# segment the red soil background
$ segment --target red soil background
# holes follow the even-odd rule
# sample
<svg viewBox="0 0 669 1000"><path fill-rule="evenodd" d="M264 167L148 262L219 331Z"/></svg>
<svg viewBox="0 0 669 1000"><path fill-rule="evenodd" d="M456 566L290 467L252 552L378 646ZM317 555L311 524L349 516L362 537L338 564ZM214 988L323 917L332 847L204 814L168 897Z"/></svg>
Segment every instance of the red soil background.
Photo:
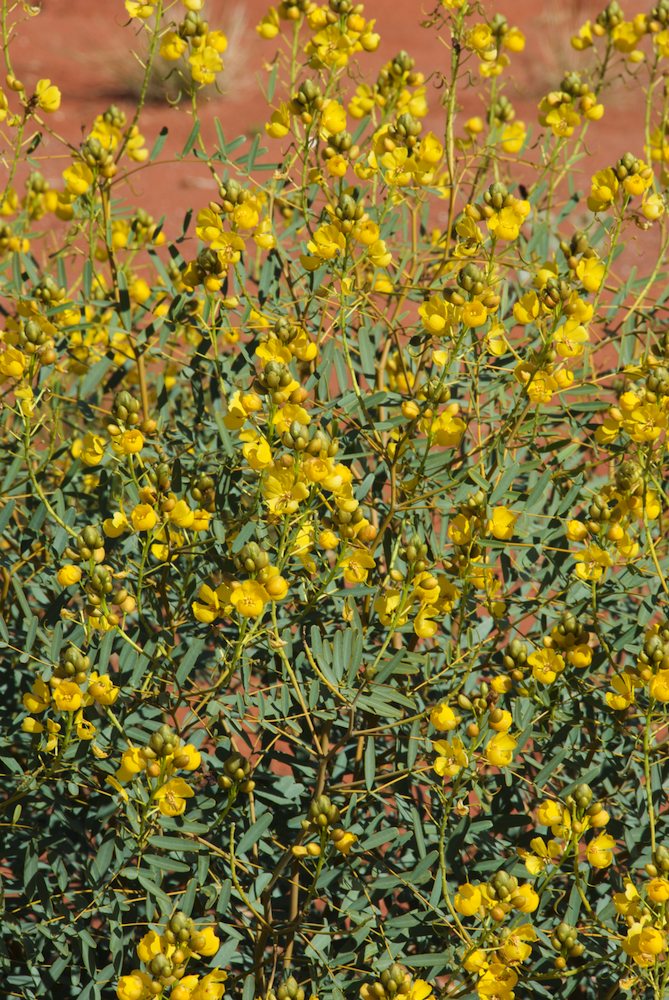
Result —
<svg viewBox="0 0 669 1000"><path fill-rule="evenodd" d="M61 109L49 117L48 124L71 143L79 144L97 115L113 102L131 114L142 71L133 51L144 52L146 43L136 21L129 23L122 0L41 0L42 12L19 23L12 50L15 72L29 90L39 77L48 77L62 89ZM489 13L500 12L527 34L525 53L513 56L505 91L516 107L517 117L532 125L535 139L541 131L536 119L537 102L544 93L559 86L563 71L587 66L588 54L575 53L568 42L575 29L604 6L587 0L562 0L543 4L532 0L485 0ZM204 137L210 149L215 145L214 116L220 119L226 139L262 130L269 113L261 89L267 78L266 66L275 54L278 40L262 41L254 28L269 5L267 0L209 0L204 12L212 28L222 28L229 36L222 95L211 94L202 109ZM407 49L426 76L447 68L448 53L436 29L423 29L419 23L435 8L432 0L366 0L365 16L374 18L382 40L378 52L358 57L367 80L400 49ZM135 173L122 196L135 206L143 206L157 218L166 215L168 239L179 232L185 211L205 205L217 192L206 167L189 157L187 161L152 165ZM608 165L629 149L641 156L643 119L639 90L634 94L620 82L608 98L605 118L591 127L587 136L588 171ZM166 160L181 150L193 124L186 102L179 110L163 102L147 104L139 125L150 149L162 126L168 126L169 137L159 159ZM48 182L62 187L61 172L68 162L67 150L47 135L35 155ZM426 125L441 132L443 117L434 80L427 81L431 112ZM463 106L460 121L484 110L479 94L473 89L462 94ZM624 6L628 16L651 5L632 0ZM279 154L279 143L267 140L271 153ZM584 176L578 187L587 192L589 180ZM184 9L177 3L175 15L179 17Z"/></svg>

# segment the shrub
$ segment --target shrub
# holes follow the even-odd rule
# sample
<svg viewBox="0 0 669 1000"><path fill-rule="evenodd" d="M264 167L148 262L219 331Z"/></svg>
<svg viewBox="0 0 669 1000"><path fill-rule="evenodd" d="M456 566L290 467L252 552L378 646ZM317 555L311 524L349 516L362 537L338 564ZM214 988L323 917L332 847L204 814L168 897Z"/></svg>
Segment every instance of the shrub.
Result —
<svg viewBox="0 0 669 1000"><path fill-rule="evenodd" d="M125 0L132 27L146 33L145 80L134 113L103 110L79 148L64 147L63 187L51 187L34 167L34 140L62 99L48 78L28 90L13 72L9 42L23 5L3 0L7 90L0 103L9 166L0 234L4 288L0 633L3 644L3 988L13 997L217 1000L226 988L244 1000L464 998L666 996L669 877L666 800L669 663L666 440L669 405L669 346L666 304L669 4L627 20L614 0L572 39L577 64L539 104L537 123L519 122L503 86L525 45L521 29L465 0L442 0L423 24L443 40L450 65L428 80L404 51L370 74L367 54L383 44L359 3L282 0L257 28L278 52L269 72L267 137L204 143L201 93L222 72L226 38L206 22L202 0ZM181 156L209 169L219 195L191 219L155 219L128 201L132 172L161 158L165 135L146 145L139 119L156 58L167 60L192 103L193 128ZM613 81L622 78L644 107L645 145L604 163L586 153ZM646 274L632 268L624 249L634 233L647 242ZM461 92L479 89L483 115L462 121ZM429 106L442 112L438 134L424 125Z"/></svg>

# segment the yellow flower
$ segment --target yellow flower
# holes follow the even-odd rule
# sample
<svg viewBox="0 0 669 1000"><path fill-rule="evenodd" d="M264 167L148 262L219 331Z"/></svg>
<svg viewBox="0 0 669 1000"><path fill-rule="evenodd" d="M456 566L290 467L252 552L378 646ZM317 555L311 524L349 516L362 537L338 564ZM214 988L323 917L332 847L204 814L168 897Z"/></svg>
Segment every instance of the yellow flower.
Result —
<svg viewBox="0 0 669 1000"><path fill-rule="evenodd" d="M667 946L666 933L658 928L646 925L641 922L635 922L631 926L625 939L622 943L624 951L641 967L647 967L654 964L658 955L665 951Z"/></svg>
<svg viewBox="0 0 669 1000"><path fill-rule="evenodd" d="M512 715L508 710L496 709L490 713L489 720L489 724L490 728L497 732L506 732L511 728L512 722Z"/></svg>
<svg viewBox="0 0 669 1000"><path fill-rule="evenodd" d="M519 28L515 27L510 27L504 34L502 38L502 43L504 47L515 53L521 52L525 49L526 40L525 36Z"/></svg>
<svg viewBox="0 0 669 1000"><path fill-rule="evenodd" d="M549 864L555 864L560 858L562 854L562 846L555 840L551 840L546 844L541 836L531 839L530 845L533 851L531 852L522 849L518 849L518 853L523 859L528 872L533 875L538 875L547 868Z"/></svg>
<svg viewBox="0 0 669 1000"><path fill-rule="evenodd" d="M669 900L669 880L662 877L654 877L648 883L646 888L649 898L658 903L663 903Z"/></svg>
<svg viewBox="0 0 669 1000"><path fill-rule="evenodd" d="M88 741L92 740L96 734L96 729L94 725L83 717L83 712L81 709L74 718L75 724L75 730L77 738Z"/></svg>
<svg viewBox="0 0 669 1000"><path fill-rule="evenodd" d="M504 507L495 507L492 513L492 518L488 523L488 530L496 539L503 540L510 540L513 536L518 515Z"/></svg>
<svg viewBox="0 0 669 1000"><path fill-rule="evenodd" d="M536 933L530 924L524 924L510 931L506 932L502 940L500 952L505 962L511 965L518 964L530 957L532 948L530 943L537 939Z"/></svg>
<svg viewBox="0 0 669 1000"><path fill-rule="evenodd" d="M193 522L192 526L193 530L198 532L207 531L212 515L209 511L202 509L196 509L193 513Z"/></svg>
<svg viewBox="0 0 669 1000"><path fill-rule="evenodd" d="M480 301L475 299L465 303L461 311L461 316L463 324L468 328L474 328L484 324L487 321L488 315L486 308Z"/></svg>
<svg viewBox="0 0 669 1000"><path fill-rule="evenodd" d="M132 779L134 775L145 769L146 765L146 760L140 748L130 747L122 754L121 763L116 773L116 779L120 782L124 783Z"/></svg>
<svg viewBox="0 0 669 1000"><path fill-rule="evenodd" d="M218 592L206 584L202 584L198 592L198 600L194 601L191 606L195 619L203 623L210 624L217 618L222 609Z"/></svg>
<svg viewBox="0 0 669 1000"><path fill-rule="evenodd" d="M90 676L87 691L88 695L97 703L104 706L110 706L115 702L120 692L119 687L115 686L108 675L100 675L94 672Z"/></svg>
<svg viewBox="0 0 669 1000"><path fill-rule="evenodd" d="M513 989L518 980L518 976L511 967L494 961L482 974L476 985L476 990L481 1000L513 1000L514 996Z"/></svg>
<svg viewBox="0 0 669 1000"><path fill-rule="evenodd" d="M155 792L153 798L159 805L160 812L164 815L169 816L177 816L184 813L186 805L186 799L193 796L194 792L184 779L180 778L171 778Z"/></svg>
<svg viewBox="0 0 669 1000"><path fill-rule="evenodd" d="M610 206L614 201L619 188L619 182L617 176L612 168L607 168L598 172L593 176L591 184L591 193L588 199L588 206L592 212L599 212L604 210Z"/></svg>
<svg viewBox="0 0 669 1000"><path fill-rule="evenodd" d="M477 948L472 951L468 951L463 960L463 966L465 970L471 973L483 973L488 967L487 955L483 949Z"/></svg>
<svg viewBox="0 0 669 1000"><path fill-rule="evenodd" d="M92 170L82 160L75 160L73 164L64 170L62 174L68 192L75 196L79 196L85 194L89 189L93 183L94 177Z"/></svg>
<svg viewBox="0 0 669 1000"><path fill-rule="evenodd" d="M281 575L276 567L268 567L263 573L262 582L270 601L276 602L284 599L288 591L289 587L288 581Z"/></svg>
<svg viewBox="0 0 669 1000"><path fill-rule="evenodd" d="M526 293L514 304L513 311L514 317L519 324L526 325L535 321L540 316L540 303L538 295L534 290Z"/></svg>
<svg viewBox="0 0 669 1000"><path fill-rule="evenodd" d="M57 580L60 586L67 587L75 584L80 581L82 574L81 568L78 566L70 564L61 567L57 574Z"/></svg>
<svg viewBox="0 0 669 1000"><path fill-rule="evenodd" d="M594 293L598 291L603 283L606 271L605 266L597 257L582 258L578 263L576 269L576 273L584 288L588 291Z"/></svg>
<svg viewBox="0 0 669 1000"><path fill-rule="evenodd" d="M410 990L407 997L407 1000L434 1000L432 988L427 982L421 979L417 979L412 982Z"/></svg>
<svg viewBox="0 0 669 1000"><path fill-rule="evenodd" d="M565 668L565 661L561 654L557 653L552 649L542 649L529 654L527 662L531 666L533 677L539 682L545 684L550 684L554 682L558 674L562 672Z"/></svg>
<svg viewBox="0 0 669 1000"><path fill-rule="evenodd" d="M454 898L454 905L457 912L464 916L471 916L477 913L482 904L482 896L479 888L469 883L465 883L459 886Z"/></svg>
<svg viewBox="0 0 669 1000"><path fill-rule="evenodd" d="M47 708L51 700L51 695L50 688L41 678L37 678L32 685L30 693L24 694L22 700L25 707L30 713L41 713Z"/></svg>
<svg viewBox="0 0 669 1000"><path fill-rule="evenodd" d="M270 598L264 587L255 580L247 580L233 588L230 599L234 608L241 616L249 618L257 618L263 614L266 604L269 603Z"/></svg>
<svg viewBox="0 0 669 1000"><path fill-rule="evenodd" d="M605 698L608 706L615 711L622 711L629 707L634 701L634 686L632 681L628 674L615 675L611 680L611 684L614 690L613 692L607 692Z"/></svg>
<svg viewBox="0 0 669 1000"><path fill-rule="evenodd" d="M516 121L505 125L501 134L501 144L504 151L510 154L514 154L520 151L525 143L527 136L527 129L525 123L521 121Z"/></svg>
<svg viewBox="0 0 669 1000"><path fill-rule="evenodd" d="M422 605L413 622L414 633L420 638L432 638L437 632L439 628L438 623L433 620L439 613L438 608L430 605Z"/></svg>
<svg viewBox="0 0 669 1000"><path fill-rule="evenodd" d="M577 320L570 318L554 332L554 342L556 346L557 352L561 357L570 358L579 357L583 352L585 343L588 341L588 333L585 327L579 324Z"/></svg>
<svg viewBox="0 0 669 1000"><path fill-rule="evenodd" d="M412 177L412 170L416 165L414 160L412 160L407 149L401 145L391 151L384 153L381 157L381 164L383 168L385 181L389 186L400 187L410 184Z"/></svg>
<svg viewBox="0 0 669 1000"><path fill-rule="evenodd" d="M339 828L332 831L331 835L331 839L335 848L344 856L348 856L352 848L357 841L357 836L349 831L344 830Z"/></svg>
<svg viewBox="0 0 669 1000"><path fill-rule="evenodd" d="M264 40L270 40L274 38L278 35L280 28L280 24L278 11L274 7L270 7L266 14L262 17L260 22L256 27L256 31Z"/></svg>
<svg viewBox="0 0 669 1000"><path fill-rule="evenodd" d="M104 455L105 442L104 438L89 432L84 437L80 443L75 443L72 450L74 455L76 446L77 452L75 457L80 457L83 463L88 466L94 466L100 463Z"/></svg>
<svg viewBox="0 0 669 1000"><path fill-rule="evenodd" d="M194 513L184 499L178 501L168 515L169 521L181 528L187 529L193 525L194 519Z"/></svg>
<svg viewBox="0 0 669 1000"><path fill-rule="evenodd" d="M638 33L635 21L622 21L613 27L611 37L614 48L623 53L628 54L632 53L636 48L644 32Z"/></svg>
<svg viewBox="0 0 669 1000"><path fill-rule="evenodd" d="M342 560L340 565L343 570L344 581L353 584L365 583L369 570L375 568L375 562L373 556L365 549L354 549L354 550Z"/></svg>
<svg viewBox="0 0 669 1000"><path fill-rule="evenodd" d="M418 311L424 326L427 331L435 335L439 335L443 333L449 334L453 331L457 323L458 315L454 307L438 294L434 294L420 306Z"/></svg>
<svg viewBox="0 0 669 1000"><path fill-rule="evenodd" d="M588 843L586 850L586 855L590 864L598 868L604 868L610 866L613 860L613 849L615 845L615 841L613 837L608 834L601 833Z"/></svg>
<svg viewBox="0 0 669 1000"><path fill-rule="evenodd" d="M197 975L187 975L180 980L173 988L170 994L170 1000L193 1000L194 994L199 987L201 981ZM213 1000L209 996L206 1000Z"/></svg>
<svg viewBox="0 0 669 1000"><path fill-rule="evenodd" d="M149 531L156 525L159 516L151 505L144 503L137 504L131 513L131 522L135 531Z"/></svg>
<svg viewBox="0 0 669 1000"><path fill-rule="evenodd" d="M458 404L449 404L444 411L430 422L426 420L421 422L424 430L438 446L456 448L460 445L466 429L464 421L456 415L459 410Z"/></svg>
<svg viewBox="0 0 669 1000"><path fill-rule="evenodd" d="M623 427L632 439L640 443L650 442L656 440L667 426L667 413L657 404L647 403L636 407L623 421Z"/></svg>
<svg viewBox="0 0 669 1000"><path fill-rule="evenodd" d="M223 62L220 56L219 49L216 45L205 44L199 48L192 51L189 57L189 61L192 78L202 86L213 84L216 78L216 74L223 70Z"/></svg>
<svg viewBox="0 0 669 1000"><path fill-rule="evenodd" d="M130 530L130 525L124 513L120 511L116 511L111 517L104 520L102 526L104 534L108 537L112 538L116 538Z"/></svg>
<svg viewBox="0 0 669 1000"><path fill-rule="evenodd" d="M18 379L22 378L24 371L28 364L27 358L21 351L12 346L6 346L4 351L0 355L0 374L12 378Z"/></svg>
<svg viewBox="0 0 669 1000"><path fill-rule="evenodd" d="M317 229L314 233L313 239L308 242L307 248L312 256L302 255L301 260L304 267L308 270L315 270L325 261L333 260L343 254L346 248L346 238L338 226L332 223L328 223Z"/></svg>
<svg viewBox="0 0 669 1000"><path fill-rule="evenodd" d="M335 100L328 100L324 104L321 110L321 136L324 138L345 131L347 122L345 108Z"/></svg>
<svg viewBox="0 0 669 1000"><path fill-rule="evenodd" d="M449 522L448 529L448 536L453 543L460 546L466 546L472 541L472 527L470 519L463 513L459 513Z"/></svg>
<svg viewBox="0 0 669 1000"><path fill-rule="evenodd" d="M225 990L224 984L227 978L227 973L223 970L215 969L200 979L192 993L190 1000L220 1000L224 996ZM174 993L171 993L171 1000L178 1000Z"/></svg>
<svg viewBox="0 0 669 1000"><path fill-rule="evenodd" d="M486 53L496 49L494 38L490 26L484 23L479 23L472 26L467 33L465 40L467 46L479 54Z"/></svg>
<svg viewBox="0 0 669 1000"><path fill-rule="evenodd" d="M126 455L134 454L140 452L144 443L144 438L141 432L137 429L130 429L123 432L120 439L119 446L121 452Z"/></svg>
<svg viewBox="0 0 669 1000"><path fill-rule="evenodd" d="M514 241L520 234L520 229L524 220L524 216L517 211L515 207L504 207L492 215L487 221L487 226L490 232L498 239L506 241Z"/></svg>
<svg viewBox="0 0 669 1000"><path fill-rule="evenodd" d="M83 699L82 691L76 683L72 681L61 680L53 692L53 701L59 711L66 712L75 712L81 707Z"/></svg>
<svg viewBox="0 0 669 1000"><path fill-rule="evenodd" d="M130 17L134 17L145 20L152 16L154 9L156 0L125 0L125 7Z"/></svg>
<svg viewBox="0 0 669 1000"><path fill-rule="evenodd" d="M587 644L581 643L567 650L566 655L567 661L572 665L578 668L584 668L590 665L592 661L592 650Z"/></svg>
<svg viewBox="0 0 669 1000"><path fill-rule="evenodd" d="M512 899L513 907L520 912L525 913L530 913L535 911L539 905L539 896L528 882L518 888Z"/></svg>
<svg viewBox="0 0 669 1000"><path fill-rule="evenodd" d="M513 759L513 754L517 744L517 740L505 732L496 735L490 739L485 748L485 755L489 764L498 767L504 767L511 763Z"/></svg>
<svg viewBox="0 0 669 1000"><path fill-rule="evenodd" d="M51 83L50 79L41 79L36 83L35 94L38 106L43 110L49 113L56 111L60 107L61 101L61 93L58 87Z"/></svg>
<svg viewBox="0 0 669 1000"><path fill-rule="evenodd" d="M212 927L206 927L205 929L197 931L192 935L189 944L191 950L202 957L210 957L216 954L220 947L220 941Z"/></svg>
<svg viewBox="0 0 669 1000"><path fill-rule="evenodd" d="M395 588L390 588L376 598L373 606L382 624L387 625L394 623L396 629L407 623L408 615L406 606L402 614L398 614L401 602L401 591ZM328 538L329 544L324 547L332 548L336 548L336 541L333 545ZM321 545L323 541L321 537Z"/></svg>
<svg viewBox="0 0 669 1000"><path fill-rule="evenodd" d="M433 707L430 713L430 721L434 728L439 731L449 731L456 728L461 719L447 703L443 702Z"/></svg>
<svg viewBox="0 0 669 1000"><path fill-rule="evenodd" d="M635 918L639 917L641 898L635 886L630 880L626 880L624 891L613 894L613 900L615 908L618 914Z"/></svg>
<svg viewBox="0 0 669 1000"><path fill-rule="evenodd" d="M593 543L588 546L585 550L574 554L574 558L578 563L575 572L579 579L586 581L591 581L596 582L601 579L606 569L612 565L612 560L610 554Z"/></svg>
<svg viewBox="0 0 669 1000"><path fill-rule="evenodd" d="M116 988L116 993L118 1000L143 1000L152 994L150 992L152 982L151 977L145 973L135 969L133 973L120 978ZM126 0L126 7L130 1L132 0Z"/></svg>
<svg viewBox="0 0 669 1000"><path fill-rule="evenodd" d="M268 135L273 138L282 138L287 135L290 129L291 118L290 117L290 108L289 104L282 102L277 110L273 112L268 123L265 124L265 130Z"/></svg>
<svg viewBox="0 0 669 1000"><path fill-rule="evenodd" d="M294 514L300 503L309 496L309 490L305 484L295 478L295 471L291 468L287 468L277 465L272 465L263 477L262 488L263 496L272 514L278 516Z"/></svg>
<svg viewBox="0 0 669 1000"><path fill-rule="evenodd" d="M641 207L641 211L645 218L650 221L655 221L662 217L665 212L665 204L661 195L656 193L651 193L644 197Z"/></svg>
<svg viewBox="0 0 669 1000"><path fill-rule="evenodd" d="M154 958L163 953L163 949L160 936L154 931L148 931L140 940L137 946L137 955L141 962L147 964Z"/></svg>
<svg viewBox="0 0 669 1000"><path fill-rule="evenodd" d="M428 165L432 167L436 166L442 159L444 150L443 146L431 130L421 139L414 156L421 165Z"/></svg>
<svg viewBox="0 0 669 1000"><path fill-rule="evenodd" d="M539 823L548 827L552 827L561 823L563 819L564 808L561 803L554 800L545 800L539 807L537 811L537 816Z"/></svg>
<svg viewBox="0 0 669 1000"><path fill-rule="evenodd" d="M669 702L669 670L664 669L659 671L650 681L649 690L651 697L663 703Z"/></svg>
<svg viewBox="0 0 669 1000"><path fill-rule="evenodd" d="M576 35L572 36L571 41L572 47L578 51L582 51L587 48L593 45L592 28L591 22L588 20L581 27Z"/></svg>
<svg viewBox="0 0 669 1000"><path fill-rule="evenodd" d="M544 98L540 104L540 112L539 119L541 124L549 126L556 137L570 137L581 120L570 101L561 102L554 104Z"/></svg>
<svg viewBox="0 0 669 1000"><path fill-rule="evenodd" d="M187 42L175 31L169 31L161 38L160 56L167 61L177 61L184 53L188 47Z"/></svg>
<svg viewBox="0 0 669 1000"><path fill-rule="evenodd" d="M436 773L443 777L453 777L463 768L468 766L469 760L462 740L454 736L450 741L440 740L434 742L433 746L438 755L433 766Z"/></svg>

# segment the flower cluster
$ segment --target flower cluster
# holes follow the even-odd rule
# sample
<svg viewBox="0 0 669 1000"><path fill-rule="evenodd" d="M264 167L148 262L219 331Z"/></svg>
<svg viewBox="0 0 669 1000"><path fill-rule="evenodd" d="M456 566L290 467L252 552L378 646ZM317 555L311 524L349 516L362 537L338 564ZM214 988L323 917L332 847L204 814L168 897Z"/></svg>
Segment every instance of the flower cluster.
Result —
<svg viewBox="0 0 669 1000"><path fill-rule="evenodd" d="M120 978L116 990L117 1000L144 1000L156 996L168 996L173 1000L221 1000L225 992L226 971L215 969L203 975L188 973L188 966L194 960L215 956L220 946L220 941L211 925L200 928L183 911L175 911L160 932L151 929L142 938L137 946L137 956L144 967Z"/></svg>

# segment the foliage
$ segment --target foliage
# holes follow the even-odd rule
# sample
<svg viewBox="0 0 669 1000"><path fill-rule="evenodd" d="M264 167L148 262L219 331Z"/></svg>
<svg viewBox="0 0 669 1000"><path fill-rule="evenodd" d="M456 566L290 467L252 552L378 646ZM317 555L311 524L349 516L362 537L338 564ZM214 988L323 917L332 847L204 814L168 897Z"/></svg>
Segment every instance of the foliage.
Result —
<svg viewBox="0 0 669 1000"><path fill-rule="evenodd" d="M365 65L382 42L359 4L282 0L257 27L279 49L269 73L267 136L205 144L200 126L201 92L222 71L226 37L205 23L202 0L125 0L132 25L147 34L145 85L132 117L113 107L99 115L80 148L67 148L62 190L50 187L36 168L34 135L47 132L62 95L49 79L27 90L13 72L10 44L24 5L4 0L2 24L8 88L0 103L8 168L0 230L5 316L0 357L3 390L0 518L4 907L1 926L3 989L10 996L202 1000L230 992L243 999L463 998L665 996L668 980L667 703L669 699L666 453L669 377L666 301L669 4L627 21L615 0L572 40L581 65L540 101L537 124L520 123L504 90L504 72L524 46L523 32L465 0L442 0L423 25L446 43L451 67L428 81L403 51L374 75ZM126 200L133 171L160 160L165 134L148 150L138 125L154 61L168 60L190 100L194 126L181 156L207 165L220 195L184 219L155 219ZM645 106L645 146L606 164L588 158L586 134L602 118L610 81L622 77ZM648 273L631 271L623 248L634 231L649 242ZM462 121L460 92L479 86L486 116ZM439 135L423 124L429 107L443 111Z"/></svg>

